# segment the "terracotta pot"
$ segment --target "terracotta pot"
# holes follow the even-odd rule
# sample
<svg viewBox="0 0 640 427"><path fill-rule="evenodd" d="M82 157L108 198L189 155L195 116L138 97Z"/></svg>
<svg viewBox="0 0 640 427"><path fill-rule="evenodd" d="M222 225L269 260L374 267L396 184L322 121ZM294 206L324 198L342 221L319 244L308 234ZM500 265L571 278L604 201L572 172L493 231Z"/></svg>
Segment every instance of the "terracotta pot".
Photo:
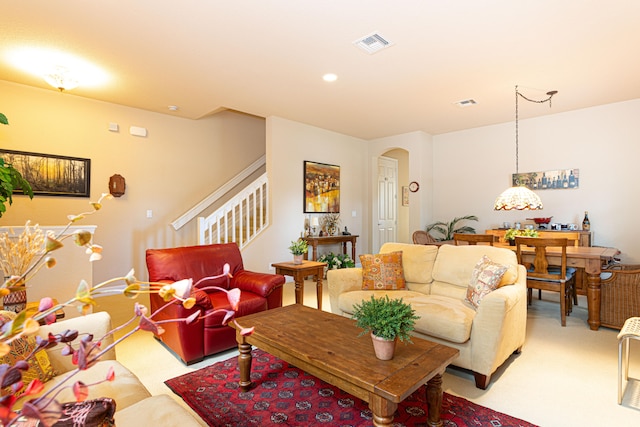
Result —
<svg viewBox="0 0 640 427"><path fill-rule="evenodd" d="M373 344L376 357L381 360L391 360L394 355L397 338L392 340L388 340L377 336L372 333L371 332L371 336Z"/></svg>
<svg viewBox="0 0 640 427"><path fill-rule="evenodd" d="M299 265L303 263L303 259L304 255L294 255L293 260L293 264Z"/></svg>

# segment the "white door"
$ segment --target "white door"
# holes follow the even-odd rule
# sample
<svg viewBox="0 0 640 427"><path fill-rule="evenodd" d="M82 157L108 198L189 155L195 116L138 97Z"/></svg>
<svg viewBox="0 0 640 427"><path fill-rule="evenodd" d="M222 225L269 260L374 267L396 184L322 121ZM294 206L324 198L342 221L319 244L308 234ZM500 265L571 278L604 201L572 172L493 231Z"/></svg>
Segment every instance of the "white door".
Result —
<svg viewBox="0 0 640 427"><path fill-rule="evenodd" d="M398 163L396 159L385 157L378 157L377 192L377 199L375 203L374 210L376 213L375 224L377 224L377 231L374 235L376 238L373 244L376 254L383 243L396 241L397 217L397 173Z"/></svg>

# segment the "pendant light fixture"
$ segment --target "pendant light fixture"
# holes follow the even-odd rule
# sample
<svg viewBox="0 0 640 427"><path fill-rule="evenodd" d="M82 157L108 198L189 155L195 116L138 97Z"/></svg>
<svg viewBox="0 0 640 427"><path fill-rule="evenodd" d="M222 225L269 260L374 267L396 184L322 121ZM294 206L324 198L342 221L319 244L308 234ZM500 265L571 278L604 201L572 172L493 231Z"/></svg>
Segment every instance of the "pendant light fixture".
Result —
<svg viewBox="0 0 640 427"><path fill-rule="evenodd" d="M515 89L515 134L516 156L516 178L517 182L511 187L504 191L495 201L494 206L494 210L539 210L543 208L543 204L538 195L523 185L520 181L518 163L519 159L518 116L518 98L521 97L529 102L542 103L549 102L550 108L552 98L558 91L551 91L547 92L548 98L541 100L535 100L527 98L518 91L518 87L516 84Z"/></svg>

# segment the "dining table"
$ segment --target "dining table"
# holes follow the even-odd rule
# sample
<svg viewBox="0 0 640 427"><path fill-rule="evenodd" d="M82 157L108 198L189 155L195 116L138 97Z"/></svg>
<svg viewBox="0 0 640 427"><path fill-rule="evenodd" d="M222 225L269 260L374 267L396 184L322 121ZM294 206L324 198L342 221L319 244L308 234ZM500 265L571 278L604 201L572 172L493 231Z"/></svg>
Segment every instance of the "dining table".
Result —
<svg viewBox="0 0 640 427"><path fill-rule="evenodd" d="M600 326L601 286L601 274L606 266L614 260L614 257L621 253L618 249L609 247L567 246L567 266L584 269L587 276L587 287L588 323L591 330L598 330ZM561 265L561 248L547 248L547 257L550 265ZM524 262L534 261L535 256L535 252L534 248L522 247L522 258ZM506 248L516 251L516 247L505 243L495 243L494 246Z"/></svg>

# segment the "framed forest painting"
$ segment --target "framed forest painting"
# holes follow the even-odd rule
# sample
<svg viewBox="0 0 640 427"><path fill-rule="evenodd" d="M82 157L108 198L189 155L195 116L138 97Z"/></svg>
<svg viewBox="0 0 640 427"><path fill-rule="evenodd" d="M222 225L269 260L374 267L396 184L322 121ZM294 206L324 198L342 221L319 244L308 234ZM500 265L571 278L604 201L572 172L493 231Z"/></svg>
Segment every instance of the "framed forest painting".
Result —
<svg viewBox="0 0 640 427"><path fill-rule="evenodd" d="M24 178L31 184L34 194L52 196L90 197L90 169L91 163L90 159L56 155L0 149L0 155L4 160L6 164L10 164L21 173Z"/></svg>

